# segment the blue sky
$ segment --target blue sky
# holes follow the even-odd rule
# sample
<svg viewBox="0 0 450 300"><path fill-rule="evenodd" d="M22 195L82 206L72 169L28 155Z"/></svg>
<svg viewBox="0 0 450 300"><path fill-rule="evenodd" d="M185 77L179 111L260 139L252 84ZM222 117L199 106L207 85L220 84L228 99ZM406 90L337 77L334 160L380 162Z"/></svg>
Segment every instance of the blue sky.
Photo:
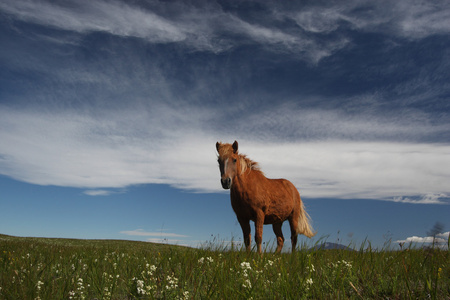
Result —
<svg viewBox="0 0 450 300"><path fill-rule="evenodd" d="M44 1L4 0L0 5L0 233L12 235L98 239L126 239L196 245L214 240L242 240L240 229L230 205L229 194L221 189L214 143L239 141L240 151L259 163L268 177L289 179L298 187L318 234L310 244L321 238L359 245L366 238L380 248L386 240L427 243L427 233L437 221L447 226L438 238L448 240L450 204L450 13L449 1L347 1L343 2L311 1L280 3L272 1L175 1L170 3L155 1ZM274 239L271 227L265 226L264 241L270 244ZM288 225L283 228L288 239Z"/></svg>

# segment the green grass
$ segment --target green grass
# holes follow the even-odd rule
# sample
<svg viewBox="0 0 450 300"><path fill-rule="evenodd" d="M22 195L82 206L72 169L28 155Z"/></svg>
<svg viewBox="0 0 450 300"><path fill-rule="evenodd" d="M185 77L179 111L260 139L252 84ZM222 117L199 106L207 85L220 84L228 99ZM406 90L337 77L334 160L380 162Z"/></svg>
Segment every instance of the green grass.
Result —
<svg viewBox="0 0 450 300"><path fill-rule="evenodd" d="M86 240L23 238L0 235L0 299L302 299L450 299L450 280L449 251L440 250L410 249L399 251L300 250L294 255L285 253L281 254L265 253L262 257L256 254L239 251L228 251L212 246L207 249L198 249L141 242L100 240Z"/></svg>

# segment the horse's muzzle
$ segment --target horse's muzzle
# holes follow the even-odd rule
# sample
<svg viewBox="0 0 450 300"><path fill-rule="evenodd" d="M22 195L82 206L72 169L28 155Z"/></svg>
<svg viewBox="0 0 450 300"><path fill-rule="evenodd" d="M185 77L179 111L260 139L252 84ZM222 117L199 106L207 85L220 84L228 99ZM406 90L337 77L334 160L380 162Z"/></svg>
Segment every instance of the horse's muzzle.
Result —
<svg viewBox="0 0 450 300"><path fill-rule="evenodd" d="M221 182L223 189L230 189L231 187L231 178L224 178L226 179L221 179Z"/></svg>

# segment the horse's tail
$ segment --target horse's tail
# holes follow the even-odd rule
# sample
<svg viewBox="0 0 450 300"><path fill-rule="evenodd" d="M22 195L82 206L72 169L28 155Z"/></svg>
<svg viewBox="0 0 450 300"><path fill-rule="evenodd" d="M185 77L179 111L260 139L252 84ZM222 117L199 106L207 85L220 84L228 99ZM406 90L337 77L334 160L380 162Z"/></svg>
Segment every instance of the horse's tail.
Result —
<svg viewBox="0 0 450 300"><path fill-rule="evenodd" d="M314 236L316 233L313 229L311 225L311 220L309 215L306 211L304 206L303 201L300 200L300 210L297 228L297 234L302 234L310 238Z"/></svg>

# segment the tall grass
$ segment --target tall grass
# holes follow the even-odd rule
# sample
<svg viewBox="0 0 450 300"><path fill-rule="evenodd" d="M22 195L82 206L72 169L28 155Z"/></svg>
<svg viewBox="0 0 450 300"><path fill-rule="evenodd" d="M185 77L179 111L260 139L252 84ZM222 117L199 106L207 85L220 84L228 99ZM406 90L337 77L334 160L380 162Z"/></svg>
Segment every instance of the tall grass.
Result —
<svg viewBox="0 0 450 300"><path fill-rule="evenodd" d="M21 238L0 235L0 299L231 299L340 299L344 298L367 299L450 299L450 278L449 251L440 250L411 249L396 251L301 250L294 254L281 254L265 253L262 257L256 254L210 246L204 249L194 249L184 247L125 241L96 241L53 239Z"/></svg>

